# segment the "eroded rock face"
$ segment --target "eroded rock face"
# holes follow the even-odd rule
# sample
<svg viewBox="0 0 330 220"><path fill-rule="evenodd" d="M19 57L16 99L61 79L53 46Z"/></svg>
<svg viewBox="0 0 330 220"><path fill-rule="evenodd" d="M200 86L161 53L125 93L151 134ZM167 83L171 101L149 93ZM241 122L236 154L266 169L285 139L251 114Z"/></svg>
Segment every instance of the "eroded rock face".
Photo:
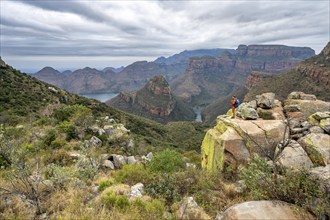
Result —
<svg viewBox="0 0 330 220"><path fill-rule="evenodd" d="M221 215L217 216L216 220L233 220L258 219L262 220L271 219L301 219L312 218L308 213L303 213L299 210L299 214L295 211L293 206L287 203L280 201L250 201L235 205L229 208Z"/></svg>
<svg viewBox="0 0 330 220"><path fill-rule="evenodd" d="M264 157L274 150L272 142L280 142L283 138L283 136L288 137L288 129L284 135L284 133L286 124L281 120L263 120L249 121L238 119L231 119L219 116L217 119L217 125L208 131L202 143L202 167L211 171L222 170L226 156L226 152L230 154L234 159L236 165L244 163L250 159L250 155L256 153Z"/></svg>

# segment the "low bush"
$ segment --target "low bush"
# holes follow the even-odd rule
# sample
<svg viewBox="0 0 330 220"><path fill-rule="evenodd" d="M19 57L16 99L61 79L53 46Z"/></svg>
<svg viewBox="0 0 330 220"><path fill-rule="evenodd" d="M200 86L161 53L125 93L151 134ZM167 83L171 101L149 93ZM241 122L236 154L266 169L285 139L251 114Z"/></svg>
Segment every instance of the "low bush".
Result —
<svg viewBox="0 0 330 220"><path fill-rule="evenodd" d="M145 188L146 193L154 198L160 199L164 199L166 204L169 205L176 201L179 201L181 197L178 190L178 186L182 183L178 183L176 178L174 176L166 175L155 175L153 179Z"/></svg>
<svg viewBox="0 0 330 220"><path fill-rule="evenodd" d="M125 183L129 185L133 185L140 182L145 184L149 182L151 182L150 181L152 177L150 173L141 165L132 164L130 165L125 165L119 170L114 173L113 176L116 181L121 183Z"/></svg>
<svg viewBox="0 0 330 220"><path fill-rule="evenodd" d="M152 161L148 164L148 168L153 172L169 173L178 171L182 170L185 166L185 164L183 156L179 153L173 150L167 149L163 151L162 151L155 155Z"/></svg>
<svg viewBox="0 0 330 220"><path fill-rule="evenodd" d="M106 179L106 180L101 181L98 186L98 191L101 192L105 189L113 184L113 183L110 179Z"/></svg>
<svg viewBox="0 0 330 220"><path fill-rule="evenodd" d="M316 215L320 217L326 213L329 215L328 207L330 207L330 199L329 190L321 180L316 181L312 175L306 171L290 170L283 170L280 177L279 173L274 173L273 169L269 166L265 160L258 157L256 157L250 161L248 168L241 168L239 172L241 178L244 182L247 189L250 192L254 199L275 199L292 203L304 208L312 211Z"/></svg>

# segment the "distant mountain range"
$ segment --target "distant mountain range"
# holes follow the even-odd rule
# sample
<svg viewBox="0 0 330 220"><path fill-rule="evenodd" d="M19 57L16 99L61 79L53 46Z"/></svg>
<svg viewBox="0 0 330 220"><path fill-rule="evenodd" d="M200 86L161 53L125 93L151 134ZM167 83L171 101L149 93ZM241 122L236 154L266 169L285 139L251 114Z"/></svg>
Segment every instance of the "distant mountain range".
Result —
<svg viewBox="0 0 330 220"><path fill-rule="evenodd" d="M123 91L134 91L141 88L151 77L158 75L164 75L167 80L171 81L178 75L182 74L186 70L190 57L201 56L210 56L214 57L218 56L225 51L234 52L232 49L203 49L199 50L187 50L169 57L168 58L162 57L157 58L154 62L140 61L135 62L125 67L116 68L110 67L105 68L101 71L87 67L83 69L79 69L69 74L71 72L66 71L62 74L58 71L50 67L46 67L34 74L36 78L48 83L55 85L72 92L78 94L101 92L113 92L117 93Z"/></svg>

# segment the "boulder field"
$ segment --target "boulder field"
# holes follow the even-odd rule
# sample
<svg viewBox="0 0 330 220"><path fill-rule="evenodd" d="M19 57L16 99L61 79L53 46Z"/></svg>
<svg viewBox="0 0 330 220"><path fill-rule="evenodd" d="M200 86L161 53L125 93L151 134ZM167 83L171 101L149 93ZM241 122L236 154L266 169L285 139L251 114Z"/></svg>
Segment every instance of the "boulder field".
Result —
<svg viewBox="0 0 330 220"><path fill-rule="evenodd" d="M242 103L237 109L236 118L231 117L231 110L225 115L218 116L216 125L207 132L201 146L202 158L202 167L207 170L214 172L223 170L225 166L230 166L236 168L241 165L246 165L255 153L256 154L274 163L276 158L280 158L275 162L288 168L297 169L312 169L330 164L330 134L329 130L330 112L330 102L318 101L314 95L307 94L300 92L292 92L283 103L275 99L275 94L271 93L266 93L256 96L256 99L248 103Z"/></svg>
<svg viewBox="0 0 330 220"><path fill-rule="evenodd" d="M249 161L256 155L266 159L271 166L281 166L287 169L300 170L306 170L312 175L316 182L322 181L324 184L320 190L330 189L330 102L318 100L314 95L307 94L300 92L292 92L283 103L275 99L275 94L271 93L266 93L256 96L256 99L247 103L243 103L237 108L236 117L232 117L232 113L230 109L226 115L221 115L217 117L216 125L206 133L201 147L202 159L202 168L211 172L223 172L225 168L236 169L240 166L247 166ZM314 219L307 213L304 214L300 211L298 216L296 211L290 204L280 201L251 201L234 205L218 215L215 219ZM329 211L325 215L330 216Z"/></svg>

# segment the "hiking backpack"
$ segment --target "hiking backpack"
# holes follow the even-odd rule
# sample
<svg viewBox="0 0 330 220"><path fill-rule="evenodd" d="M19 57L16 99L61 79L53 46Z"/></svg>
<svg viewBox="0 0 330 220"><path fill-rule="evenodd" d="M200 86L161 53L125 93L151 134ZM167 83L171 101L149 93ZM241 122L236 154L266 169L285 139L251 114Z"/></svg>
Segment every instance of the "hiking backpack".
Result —
<svg viewBox="0 0 330 220"><path fill-rule="evenodd" d="M240 100L238 99L236 99L235 102L234 107L237 108L240 104Z"/></svg>

